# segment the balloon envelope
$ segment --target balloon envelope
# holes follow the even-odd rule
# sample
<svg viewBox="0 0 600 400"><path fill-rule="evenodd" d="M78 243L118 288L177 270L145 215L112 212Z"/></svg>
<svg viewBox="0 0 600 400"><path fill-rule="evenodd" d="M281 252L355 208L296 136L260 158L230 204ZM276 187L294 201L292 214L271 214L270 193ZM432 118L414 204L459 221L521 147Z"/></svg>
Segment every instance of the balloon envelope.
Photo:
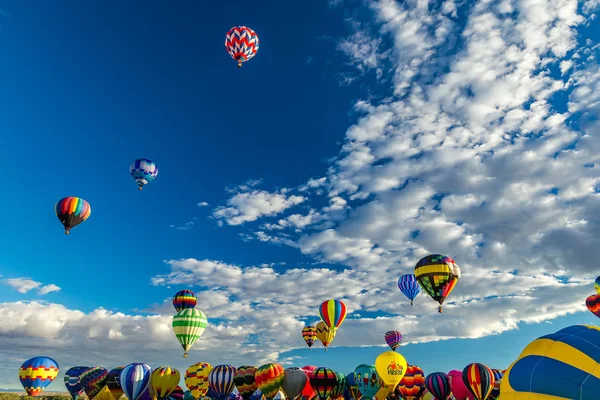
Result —
<svg viewBox="0 0 600 400"><path fill-rule="evenodd" d="M191 366L187 369L185 374L184 381L186 386L190 391L193 397L197 399L204 397L207 393L209 389L209 382L208 384L209 375L213 367L208 363L200 362L202 363L197 363Z"/></svg>
<svg viewBox="0 0 600 400"><path fill-rule="evenodd" d="M398 286L401 292L410 300L412 306L414 300L418 295L421 291L421 288L414 274L405 274L400 277L398 281Z"/></svg>
<svg viewBox="0 0 600 400"><path fill-rule="evenodd" d="M173 298L173 305L177 313L178 312L184 309L190 308L194 308L197 303L197 299L194 293L190 290L182 290L177 292Z"/></svg>
<svg viewBox="0 0 600 400"><path fill-rule="evenodd" d="M379 390L383 386L383 382L378 375L376 369L375 365L360 364L355 370L355 381L358 387L358 389L362 395L364 400L370 400Z"/></svg>
<svg viewBox="0 0 600 400"><path fill-rule="evenodd" d="M448 374L451 391L454 396L456 400L474 400L474 396L468 389L463 381L462 376L462 371L452 370Z"/></svg>
<svg viewBox="0 0 600 400"><path fill-rule="evenodd" d="M253 366L239 366L237 370L234 380L236 386L238 391L245 400L249 400L252 395L257 389L258 387L255 380L255 376L257 368Z"/></svg>
<svg viewBox="0 0 600 400"><path fill-rule="evenodd" d="M149 365L142 363L133 363L126 366L122 371L120 377L120 383L125 395L126 395L129 400L138 400L145 390L149 389L149 385L151 376L151 369Z"/></svg>
<svg viewBox="0 0 600 400"><path fill-rule="evenodd" d="M397 390L400 394L404 400L418 400L425 390L425 376L422 369L417 366L408 365L404 376L398 385Z"/></svg>
<svg viewBox="0 0 600 400"><path fill-rule="evenodd" d="M225 46L228 52L233 59L238 62L238 66L254 57L259 49L259 39L255 31L248 27L244 26L232 27L226 35L225 42Z"/></svg>
<svg viewBox="0 0 600 400"><path fill-rule="evenodd" d="M486 400L493 389L495 379L493 373L490 368L483 364L479 363L473 363L468 365L463 369L462 378L465 385L474 396L476 400Z"/></svg>
<svg viewBox="0 0 600 400"><path fill-rule="evenodd" d="M154 395L159 399L164 399L170 396L173 391L177 388L180 380L180 374L178 370L168 366L164 366L155 369L151 374L150 381L150 386ZM183 397L183 391L181 391L181 397Z"/></svg>
<svg viewBox="0 0 600 400"><path fill-rule="evenodd" d="M590 295L586 300L586 305L589 310L596 316L600 318L600 294Z"/></svg>
<svg viewBox="0 0 600 400"><path fill-rule="evenodd" d="M112 369L114 370L109 371L106 382L106 385L111 393L111 394L115 400L118 400L124 393L121 387L120 382L120 375L124 367L123 366Z"/></svg>
<svg viewBox="0 0 600 400"><path fill-rule="evenodd" d="M280 364L270 363L260 366L257 370L255 376L255 380L258 387L267 399L271 399L275 397L279 391L281 389L285 374L284 368Z"/></svg>
<svg viewBox="0 0 600 400"><path fill-rule="evenodd" d="M207 326L208 321L206 315L200 310L193 308L188 308L180 311L173 317L172 325L174 332L184 351L184 357L187 357L187 353L193 344L201 337Z"/></svg>
<svg viewBox="0 0 600 400"><path fill-rule="evenodd" d="M375 362L375 365L378 376L382 379L386 386L391 386L393 390L400 382L406 373L407 365L406 359L401 355L393 351L389 351L383 353L378 356Z"/></svg>
<svg viewBox="0 0 600 400"><path fill-rule="evenodd" d="M317 334L316 329L314 326L307 326L302 329L302 336L309 348L311 348L317 338Z"/></svg>
<svg viewBox="0 0 600 400"><path fill-rule="evenodd" d="M598 276L595 280L595 284L594 282L596 292L599 294L600 294L600 276Z"/></svg>
<svg viewBox="0 0 600 400"><path fill-rule="evenodd" d="M321 318L327 327L335 329L339 328L345 319L347 314L347 310L346 305L342 302L338 300L327 300L321 304L319 311Z"/></svg>
<svg viewBox="0 0 600 400"><path fill-rule="evenodd" d="M85 366L76 366L68 369L64 376L64 380L65 386L67 390L71 395L74 400L75 400L85 392L82 386L79 378L82 372L90 368Z"/></svg>
<svg viewBox="0 0 600 400"><path fill-rule="evenodd" d="M140 159L136 159L130 166L129 171L135 181L138 185L140 190L145 185L155 179L158 173L158 168L154 162L147 159L142 158Z"/></svg>
<svg viewBox="0 0 600 400"><path fill-rule="evenodd" d="M58 362L48 357L41 356L29 359L22 364L19 371L19 379L22 385L29 396L37 396L48 386L52 383L58 374L59 370Z"/></svg>
<svg viewBox="0 0 600 400"><path fill-rule="evenodd" d="M338 381L338 376L336 372L329 368L321 367L311 372L310 379L310 383L316 394L320 400L326 400L331 394L334 390L337 385Z"/></svg>
<svg viewBox="0 0 600 400"><path fill-rule="evenodd" d="M88 202L81 198L69 196L61 199L55 205L55 213L60 222L62 223L65 229L65 233L69 233L70 229L80 224L89 218L91 214L91 207Z"/></svg>
<svg viewBox="0 0 600 400"><path fill-rule="evenodd" d="M402 334L398 331L393 330L395 331L389 331L385 333L384 338L386 342L390 347L392 350L396 350L400 345L402 342L402 338L403 340Z"/></svg>
<svg viewBox="0 0 600 400"><path fill-rule="evenodd" d="M108 374L108 370L102 367L92 367L80 374L80 381L88 399L93 399L106 385Z"/></svg>
<svg viewBox="0 0 600 400"><path fill-rule="evenodd" d="M440 304L438 312L442 312L442 305L445 300L450 294L456 285L461 275L460 269L453 259L445 255L433 254L422 258L415 266L415 276L422 288L436 301Z"/></svg>
<svg viewBox="0 0 600 400"><path fill-rule="evenodd" d="M233 390L235 386L235 375L237 371L236 368L230 365L218 365L213 368L209 375L209 386L218 397L223 398L229 395Z"/></svg>
<svg viewBox="0 0 600 400"><path fill-rule="evenodd" d="M436 399L441 400L446 400L451 393L449 381L449 377L445 373L439 372L435 372L430 374L426 376L425 382L427 389Z"/></svg>

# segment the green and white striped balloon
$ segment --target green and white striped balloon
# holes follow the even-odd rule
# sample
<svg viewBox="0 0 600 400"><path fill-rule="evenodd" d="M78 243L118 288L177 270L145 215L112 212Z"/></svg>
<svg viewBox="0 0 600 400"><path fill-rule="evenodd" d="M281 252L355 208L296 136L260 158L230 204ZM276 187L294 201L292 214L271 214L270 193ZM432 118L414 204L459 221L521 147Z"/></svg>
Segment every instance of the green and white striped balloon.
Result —
<svg viewBox="0 0 600 400"><path fill-rule="evenodd" d="M184 350L184 358L187 357L187 353L196 340L201 337L206 328L208 323L206 315L201 311L195 308L187 308L189 309L184 309L178 312L173 318L172 326L177 339L181 344Z"/></svg>

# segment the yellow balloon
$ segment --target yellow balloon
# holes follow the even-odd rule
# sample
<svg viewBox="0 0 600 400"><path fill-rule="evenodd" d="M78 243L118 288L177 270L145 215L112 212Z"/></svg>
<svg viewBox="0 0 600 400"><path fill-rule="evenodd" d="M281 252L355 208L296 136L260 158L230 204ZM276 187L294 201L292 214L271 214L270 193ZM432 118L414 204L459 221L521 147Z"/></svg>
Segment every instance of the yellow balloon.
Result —
<svg viewBox="0 0 600 400"><path fill-rule="evenodd" d="M194 398L199 399L206 396L209 388L208 379L209 375L212 370L212 366L208 363L200 362L189 367L185 374L184 380L185 384L191 393Z"/></svg>
<svg viewBox="0 0 600 400"><path fill-rule="evenodd" d="M398 385L406 373L407 367L407 361L403 356L394 351L388 351L379 355L375 361L375 366L377 373L386 385L392 388L392 391Z"/></svg>
<svg viewBox="0 0 600 400"><path fill-rule="evenodd" d="M151 394L153 398L165 398L169 396L173 390L177 389L180 379L180 374L178 370L170 367L170 366L155 368L151 375L150 384Z"/></svg>
<svg viewBox="0 0 600 400"><path fill-rule="evenodd" d="M94 399L99 400L112 400L114 399L107 385L94 397Z"/></svg>
<svg viewBox="0 0 600 400"><path fill-rule="evenodd" d="M325 348L332 342L336 335L336 330L330 328L322 321L316 325L317 337L321 342Z"/></svg>

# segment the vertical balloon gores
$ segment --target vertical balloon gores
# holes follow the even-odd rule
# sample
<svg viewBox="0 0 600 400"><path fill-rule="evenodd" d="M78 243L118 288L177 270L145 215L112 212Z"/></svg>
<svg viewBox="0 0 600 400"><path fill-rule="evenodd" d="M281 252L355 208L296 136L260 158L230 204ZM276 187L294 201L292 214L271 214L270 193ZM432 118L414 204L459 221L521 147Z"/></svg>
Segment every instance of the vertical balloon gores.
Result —
<svg viewBox="0 0 600 400"><path fill-rule="evenodd" d="M183 357L187 358L187 353L193 344L201 337L205 330L208 323L206 315L200 310L193 308L187 308L178 312L173 318L172 324L174 332L184 351Z"/></svg>

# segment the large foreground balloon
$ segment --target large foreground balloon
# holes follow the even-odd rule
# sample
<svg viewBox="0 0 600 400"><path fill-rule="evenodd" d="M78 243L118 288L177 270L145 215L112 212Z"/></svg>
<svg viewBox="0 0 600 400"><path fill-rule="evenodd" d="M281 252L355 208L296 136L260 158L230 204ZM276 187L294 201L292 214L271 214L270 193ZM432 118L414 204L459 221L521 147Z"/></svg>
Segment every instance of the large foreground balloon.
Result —
<svg viewBox="0 0 600 400"><path fill-rule="evenodd" d="M114 399L117 400L124 394L120 384L120 375L124 367L121 366L113 369L114 370L109 371L106 382L106 385Z"/></svg>
<svg viewBox="0 0 600 400"><path fill-rule="evenodd" d="M402 342L402 338L403 340L402 334L398 331L389 331L385 333L384 337L386 342L390 347L391 349L395 351L400 345Z"/></svg>
<svg viewBox="0 0 600 400"><path fill-rule="evenodd" d="M140 397L149 387L151 375L151 369L149 365L142 363L133 363L126 366L122 371L120 377L120 383L125 395L130 400L138 400Z"/></svg>
<svg viewBox="0 0 600 400"><path fill-rule="evenodd" d="M394 390L396 386L400 383L406 372L407 368L407 361L403 356L393 351L388 351L381 354L376 358L375 363L376 371L378 375L387 387L391 388L390 392Z"/></svg>
<svg viewBox="0 0 600 400"><path fill-rule="evenodd" d="M90 367L83 366L77 366L68 369L64 376L64 383L67 390L71 395L73 400L75 400L82 395L84 391L79 378L82 373Z"/></svg>
<svg viewBox="0 0 600 400"><path fill-rule="evenodd" d="M596 316L600 318L600 294L590 295L586 300L586 305L589 310Z"/></svg>
<svg viewBox="0 0 600 400"><path fill-rule="evenodd" d="M80 376L80 381L83 388L88 398L89 399L93 399L106 385L107 380L109 371L105 368L96 366L97 367L92 367L83 372Z"/></svg>
<svg viewBox="0 0 600 400"><path fill-rule="evenodd" d="M65 234L69 234L70 230L71 229L76 226L87 220L91 213L91 207L87 201L77 197L64 197L55 204L55 211L56 215L65 228Z"/></svg>
<svg viewBox="0 0 600 400"><path fill-rule="evenodd" d="M209 375L213 367L208 363L201 362L193 365L189 367L186 371L184 379L185 384L195 399L199 399L207 394L209 387L208 378L209 380Z"/></svg>
<svg viewBox="0 0 600 400"><path fill-rule="evenodd" d="M316 327L312 326L305 326L302 330L302 334L303 338L310 349L314 343L317 337Z"/></svg>
<svg viewBox="0 0 600 400"><path fill-rule="evenodd" d="M335 330L339 328L345 319L347 314L347 309L346 305L342 302L338 300L327 300L320 305L319 311L321 319L325 323L328 328Z"/></svg>
<svg viewBox="0 0 600 400"><path fill-rule="evenodd" d="M404 400L419 400L426 389L425 384L425 376L422 369L417 366L408 365L404 376L400 382L396 390L397 390Z"/></svg>
<svg viewBox="0 0 600 400"><path fill-rule="evenodd" d="M473 363L468 365L463 369L462 376L463 381L468 390L472 393L476 400L486 400L493 389L495 378L493 373L490 368L483 364L479 363Z"/></svg>
<svg viewBox="0 0 600 400"><path fill-rule="evenodd" d="M219 398L224 398L230 394L233 390L235 386L235 376L237 371L236 368L230 365L216 365L212 370L209 375L209 386L215 393Z"/></svg>
<svg viewBox="0 0 600 400"><path fill-rule="evenodd" d="M452 393L456 400L474 400L474 396L469 390L463 381L463 371L453 370L447 374L449 378L449 382Z"/></svg>
<svg viewBox="0 0 600 400"><path fill-rule="evenodd" d="M164 366L155 369L151 374L150 385L152 391L158 399L164 399L170 396L173 391L177 388L180 380L180 374L178 370L168 366ZM183 390L180 395L183 397Z"/></svg>
<svg viewBox="0 0 600 400"><path fill-rule="evenodd" d="M58 362L48 357L41 356L32 358L24 362L21 366L19 372L19 379L22 385L29 396L38 396L46 387L52 383L58 374L59 370Z"/></svg>
<svg viewBox="0 0 600 400"><path fill-rule="evenodd" d="M332 342L336 335L336 330L330 328L321 320L316 326L316 331L317 337L322 344L325 348L327 350L328 345Z"/></svg>
<svg viewBox="0 0 600 400"><path fill-rule="evenodd" d="M188 308L180 311L173 317L172 326L177 339L184 349L184 358L187 358L187 353L191 347L204 332L208 323L206 315L200 310L193 308Z"/></svg>
<svg viewBox="0 0 600 400"><path fill-rule="evenodd" d="M140 158L142 159L137 159L130 165L129 170L131 175L138 185L139 190L142 190L143 186L155 179L158 173L158 168L154 162L148 159Z"/></svg>
<svg viewBox="0 0 600 400"><path fill-rule="evenodd" d="M412 306L414 300L418 295L421 291L421 288L414 274L405 274L400 277L398 281L398 286L401 292L410 300Z"/></svg>
<svg viewBox="0 0 600 400"><path fill-rule="evenodd" d="M338 374L330 368L320 367L313 371L310 376L310 383L315 392L317 396L320 400L326 400L336 388L338 381Z"/></svg>
<svg viewBox="0 0 600 400"><path fill-rule="evenodd" d="M600 399L600 328L595 326L574 325L563 329L555 333L538 338L526 347L515 362L507 369L502 380L499 400L595 400Z"/></svg>
<svg viewBox="0 0 600 400"><path fill-rule="evenodd" d="M258 388L255 380L255 376L257 368L253 366L241 366L237 368L235 377L234 382L240 394L244 400L249 400L252 395Z"/></svg>
<svg viewBox="0 0 600 400"><path fill-rule="evenodd" d="M229 32L226 34L225 47L233 59L238 63L238 67L242 67L242 63L246 62L255 56L259 48L259 39L255 31L245 26L232 27Z"/></svg>
<svg viewBox="0 0 600 400"><path fill-rule="evenodd" d="M453 259L447 256L437 254L433 254L422 258L415 266L415 276L421 286L433 299L439 303L438 311L442 313L442 305L445 300L450 294L456 285L461 275L460 269Z"/></svg>
<svg viewBox="0 0 600 400"><path fill-rule="evenodd" d="M435 372L428 375L425 380L425 384L427 389L433 396L437 400L447 400L451 393L448 375L442 372Z"/></svg>
<svg viewBox="0 0 600 400"><path fill-rule="evenodd" d="M257 370L255 376L255 380L258 387L266 398L270 400L274 398L282 387L283 379L284 381L285 372L284 368L280 364L274 363L270 363L260 366Z"/></svg>
<svg viewBox="0 0 600 400"><path fill-rule="evenodd" d="M380 389L383 385L383 382L378 375L376 369L375 365L360 364L355 370L355 381L361 394L363 395L362 400L370 400Z"/></svg>
<svg viewBox="0 0 600 400"><path fill-rule="evenodd" d="M301 395L304 388L308 380L306 373L302 369L293 367L285 369L284 373L284 377L281 388L286 397L291 399L295 399Z"/></svg>
<svg viewBox="0 0 600 400"><path fill-rule="evenodd" d="M195 308L197 303L197 299L194 293L190 290L182 290L177 292L173 298L173 305L177 313L181 310L191 308Z"/></svg>

